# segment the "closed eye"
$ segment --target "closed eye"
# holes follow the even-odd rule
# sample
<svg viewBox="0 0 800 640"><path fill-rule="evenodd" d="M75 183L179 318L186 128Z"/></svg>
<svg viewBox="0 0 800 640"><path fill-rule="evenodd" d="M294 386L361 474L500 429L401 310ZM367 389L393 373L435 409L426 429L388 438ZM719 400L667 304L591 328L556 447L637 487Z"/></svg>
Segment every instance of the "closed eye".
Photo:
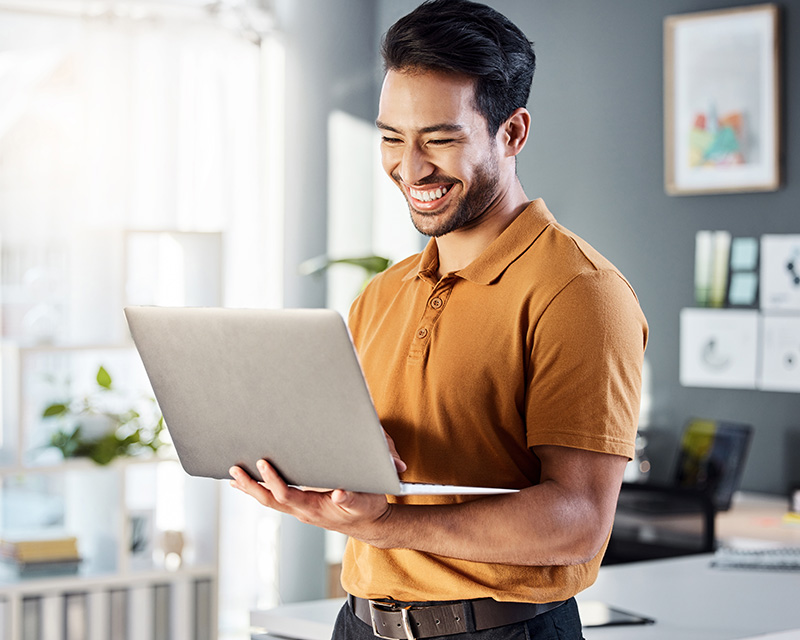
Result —
<svg viewBox="0 0 800 640"><path fill-rule="evenodd" d="M384 144L393 145L399 144L403 141L398 138L394 138L389 136L382 136L382 141Z"/></svg>

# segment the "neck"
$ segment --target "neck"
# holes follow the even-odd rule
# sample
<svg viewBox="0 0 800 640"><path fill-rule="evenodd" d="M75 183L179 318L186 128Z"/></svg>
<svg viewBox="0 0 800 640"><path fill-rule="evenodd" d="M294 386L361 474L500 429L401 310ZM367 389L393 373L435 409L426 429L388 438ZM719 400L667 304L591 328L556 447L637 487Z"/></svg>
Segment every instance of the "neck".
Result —
<svg viewBox="0 0 800 640"><path fill-rule="evenodd" d="M516 187L503 195L473 224L436 238L439 260L438 277L442 277L447 274L464 268L476 259L513 221L528 205L530 201L517 181Z"/></svg>

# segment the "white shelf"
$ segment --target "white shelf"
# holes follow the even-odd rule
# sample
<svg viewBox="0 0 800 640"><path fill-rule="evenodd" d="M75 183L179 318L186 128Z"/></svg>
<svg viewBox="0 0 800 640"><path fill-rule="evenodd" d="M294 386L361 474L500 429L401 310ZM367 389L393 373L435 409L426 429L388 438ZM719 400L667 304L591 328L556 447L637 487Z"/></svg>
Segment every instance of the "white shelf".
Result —
<svg viewBox="0 0 800 640"><path fill-rule="evenodd" d="M148 638L165 614L175 640L193 640L198 628L212 640L217 637L218 619L219 534L220 482L187 476L179 467L174 449L168 445L157 453L117 459L102 467L85 458L61 459L57 451L42 457L34 447L49 438L46 424L39 417L46 403L60 401L61 387L41 385L41 373L80 376L81 383L97 364L113 363L113 383L138 393L150 390L132 343L100 344L19 345L7 342L2 342L3 429L0 453L0 530L13 531L21 527L64 532L76 536L83 561L76 574L17 576L12 567L0 567L0 639L21 640L32 609L37 613L42 637L65 633L65 616L75 608L75 596L84 595L81 606L90 638L107 638L114 628L108 613L117 599L121 600L128 637ZM180 531L183 539L182 563L177 570L167 570L162 544L165 530ZM145 523L145 551L136 556L131 549L134 517ZM79 384L68 388L70 397L83 395Z"/></svg>
<svg viewBox="0 0 800 640"><path fill-rule="evenodd" d="M25 577L14 577L0 571L0 597L38 595L65 593L76 590L76 584L83 590L132 588L138 586L143 586L188 580L205 579L216 579L217 567L213 563L193 566L186 566L174 571L160 569L120 572L79 572L72 575Z"/></svg>
<svg viewBox="0 0 800 640"><path fill-rule="evenodd" d="M103 466L98 465L88 458L73 458L65 459L60 462L39 465L33 464L19 465L15 464L5 465L0 462L0 477L14 477L22 475L47 475L71 472L89 471L101 469L112 469L121 471L128 467L165 462L178 462L173 446L167 444L164 448L169 450L155 455L145 455L115 459L107 465Z"/></svg>

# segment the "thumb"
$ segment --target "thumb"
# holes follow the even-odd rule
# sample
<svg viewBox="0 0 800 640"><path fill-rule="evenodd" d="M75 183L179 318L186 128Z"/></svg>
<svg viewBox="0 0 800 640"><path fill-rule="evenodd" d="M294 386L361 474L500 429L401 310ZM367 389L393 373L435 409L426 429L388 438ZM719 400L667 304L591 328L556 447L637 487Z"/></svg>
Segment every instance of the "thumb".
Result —
<svg viewBox="0 0 800 640"><path fill-rule="evenodd" d="M353 506L355 496L354 492L338 489L331 492L331 499L333 503L342 508L346 509Z"/></svg>

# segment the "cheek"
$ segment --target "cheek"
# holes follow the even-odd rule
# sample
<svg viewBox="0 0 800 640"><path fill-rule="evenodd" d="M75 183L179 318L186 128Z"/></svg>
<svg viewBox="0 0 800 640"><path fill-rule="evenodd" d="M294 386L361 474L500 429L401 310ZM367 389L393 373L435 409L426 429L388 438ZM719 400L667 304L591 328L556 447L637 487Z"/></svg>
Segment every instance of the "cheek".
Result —
<svg viewBox="0 0 800 640"><path fill-rule="evenodd" d="M390 176L396 169L399 162L399 155L395 150L381 147L381 162L383 170Z"/></svg>

